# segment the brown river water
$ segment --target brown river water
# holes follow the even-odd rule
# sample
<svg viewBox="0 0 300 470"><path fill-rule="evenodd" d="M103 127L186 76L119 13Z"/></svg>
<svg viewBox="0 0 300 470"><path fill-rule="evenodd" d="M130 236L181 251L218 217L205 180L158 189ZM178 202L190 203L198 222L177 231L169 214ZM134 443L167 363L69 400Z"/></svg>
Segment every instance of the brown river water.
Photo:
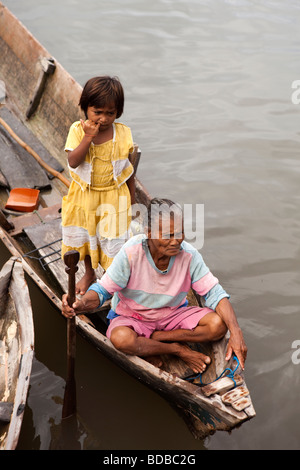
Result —
<svg viewBox="0 0 300 470"><path fill-rule="evenodd" d="M204 204L204 241L201 252L206 262L230 295L249 350L245 373L257 416L229 434L221 432L197 442L167 402L114 365L79 336L77 341L76 362L76 381L81 424L76 441L68 447L92 450L182 449L188 451L234 449L299 449L300 445L300 360L300 309L299 305L300 237L300 160L299 156L300 126L300 81L300 3L296 1L254 0L137 0L101 2L94 0L36 1L6 0L5 4L81 85L93 75L107 74L119 76L125 88L126 102L122 121L131 127L134 138L143 152L137 175L153 196L168 197L182 204ZM18 449L51 450L60 438L61 407L66 375L66 327L64 319L52 307L33 284L29 283L34 312L36 350L27 405ZM2 263L9 255L3 246L0 253Z"/></svg>

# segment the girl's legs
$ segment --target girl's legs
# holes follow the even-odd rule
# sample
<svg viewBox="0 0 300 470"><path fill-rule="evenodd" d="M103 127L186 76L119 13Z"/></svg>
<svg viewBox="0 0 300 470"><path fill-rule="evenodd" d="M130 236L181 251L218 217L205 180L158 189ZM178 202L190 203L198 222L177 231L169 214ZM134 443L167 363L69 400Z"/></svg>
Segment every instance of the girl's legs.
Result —
<svg viewBox="0 0 300 470"><path fill-rule="evenodd" d="M85 273L84 275L76 285L76 294L84 295L88 288L96 279L96 275L94 269L92 268L91 259L89 255L86 255L85 260L84 258L85 269Z"/></svg>

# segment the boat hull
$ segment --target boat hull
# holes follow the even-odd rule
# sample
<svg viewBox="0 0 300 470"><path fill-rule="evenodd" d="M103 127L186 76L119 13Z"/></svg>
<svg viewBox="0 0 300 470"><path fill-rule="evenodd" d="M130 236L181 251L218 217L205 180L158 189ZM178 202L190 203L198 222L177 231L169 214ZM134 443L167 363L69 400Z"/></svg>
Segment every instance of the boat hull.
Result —
<svg viewBox="0 0 300 470"><path fill-rule="evenodd" d="M26 113L40 76L42 58L51 56L22 24L0 2L0 50L6 59L0 66L0 77L7 85L6 105L39 140L43 145L61 165L68 179L64 149L65 140L70 124L81 117L78 106L81 88L55 59L55 72L48 77L45 88L33 117L26 119ZM163 396L184 418L195 437L202 438L218 430L229 430L256 415L251 403L244 411L237 411L223 403L219 394L207 398L200 387L181 379L182 375L172 361L172 357L166 358L164 370L158 368L138 357L126 355L116 350L105 335L105 325L103 321L100 329L92 327L93 316L81 316L76 318L77 330L85 337L100 351L134 377ZM56 307L61 310L61 294L66 291L66 277L62 261L53 263L42 270L37 261L29 258L26 252L30 230L20 224L17 230L7 228L2 225L0 237L12 254L21 258L23 267ZM219 342L208 345L208 351L213 360L208 372L211 379L215 379L227 366L233 366L225 360L225 350L227 339L225 338ZM51 182L52 190L42 196L47 207L55 204L67 192L67 188L55 177ZM150 195L136 176L136 201L142 204L148 204ZM17 64L17 74L24 76L22 84L13 75L13 63ZM35 242L34 247L39 248L50 241L40 238L40 245ZM59 214L54 214L55 223L59 225ZM138 160L138 151L133 162L136 169ZM45 224L47 236L52 232ZM5 222L13 222L13 217Z"/></svg>

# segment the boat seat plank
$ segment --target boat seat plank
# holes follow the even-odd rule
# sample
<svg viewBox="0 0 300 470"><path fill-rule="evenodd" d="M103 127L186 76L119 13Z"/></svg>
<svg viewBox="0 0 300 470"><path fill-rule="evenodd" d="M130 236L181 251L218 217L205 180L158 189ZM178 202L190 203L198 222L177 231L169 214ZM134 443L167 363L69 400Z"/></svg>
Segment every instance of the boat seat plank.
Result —
<svg viewBox="0 0 300 470"><path fill-rule="evenodd" d="M249 394L250 405L244 408L243 411L249 418L252 418L256 416L256 414L251 398Z"/></svg>
<svg viewBox="0 0 300 470"><path fill-rule="evenodd" d="M231 406L237 411L241 411L250 406L251 404L251 400L249 396L247 397L243 397L232 403Z"/></svg>
<svg viewBox="0 0 300 470"><path fill-rule="evenodd" d="M0 169L0 186L5 188L9 188L9 185L5 177L1 171Z"/></svg>
<svg viewBox="0 0 300 470"><path fill-rule="evenodd" d="M207 385L202 388L203 393L208 397L216 393L221 394L226 392L234 387L234 383L232 379L228 377L223 377L210 384ZM234 379L236 383L236 386L242 385L243 381L242 377L238 375L235 375Z"/></svg>
<svg viewBox="0 0 300 470"><path fill-rule="evenodd" d="M39 209L33 212L22 215L14 218L13 221L14 228L10 232L10 236L15 236L21 233L25 228L39 225L54 219L57 219L61 217L61 204L59 203L52 206Z"/></svg>
<svg viewBox="0 0 300 470"><path fill-rule="evenodd" d="M39 189L48 188L50 185L50 181L45 172L34 158L26 152L26 150L19 146L9 138L4 129L0 125L0 159L1 171L4 175L10 189L27 187L28 188Z"/></svg>
<svg viewBox="0 0 300 470"><path fill-rule="evenodd" d="M243 397L249 395L249 391L245 385L243 385L241 386L236 388L222 395L222 399L223 403L227 404L231 404Z"/></svg>
<svg viewBox="0 0 300 470"><path fill-rule="evenodd" d="M6 423L10 422L11 417L13 409L13 403L4 402L0 402L0 422Z"/></svg>
<svg viewBox="0 0 300 470"><path fill-rule="evenodd" d="M27 128L25 124L20 121L7 107L2 107L0 110L0 115L2 118L20 138L34 150L46 163L60 173L64 170L63 166L59 163L57 159L53 157L50 153L32 132ZM48 178L52 179L53 175L48 174ZM34 159L33 158L30 154L30 158Z"/></svg>

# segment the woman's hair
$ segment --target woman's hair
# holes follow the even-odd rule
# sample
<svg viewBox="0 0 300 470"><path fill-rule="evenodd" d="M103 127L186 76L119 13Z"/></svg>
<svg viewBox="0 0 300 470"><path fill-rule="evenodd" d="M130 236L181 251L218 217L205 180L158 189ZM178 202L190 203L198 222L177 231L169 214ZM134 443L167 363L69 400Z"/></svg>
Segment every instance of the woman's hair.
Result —
<svg viewBox="0 0 300 470"><path fill-rule="evenodd" d="M158 228L159 221L161 220L165 227L169 229L169 223L172 218L177 222L180 222L180 226L182 226L183 218L183 213L182 209L180 205L168 199L164 198L153 198L148 205L147 210L147 221L144 222L145 228L152 231Z"/></svg>
<svg viewBox="0 0 300 470"><path fill-rule="evenodd" d="M88 80L83 89L79 103L81 108L87 117L87 110L89 106L100 108L109 104L113 102L116 107L117 114L116 117L118 118L122 115L124 106L124 93L122 85L117 77L103 76L95 77Z"/></svg>

